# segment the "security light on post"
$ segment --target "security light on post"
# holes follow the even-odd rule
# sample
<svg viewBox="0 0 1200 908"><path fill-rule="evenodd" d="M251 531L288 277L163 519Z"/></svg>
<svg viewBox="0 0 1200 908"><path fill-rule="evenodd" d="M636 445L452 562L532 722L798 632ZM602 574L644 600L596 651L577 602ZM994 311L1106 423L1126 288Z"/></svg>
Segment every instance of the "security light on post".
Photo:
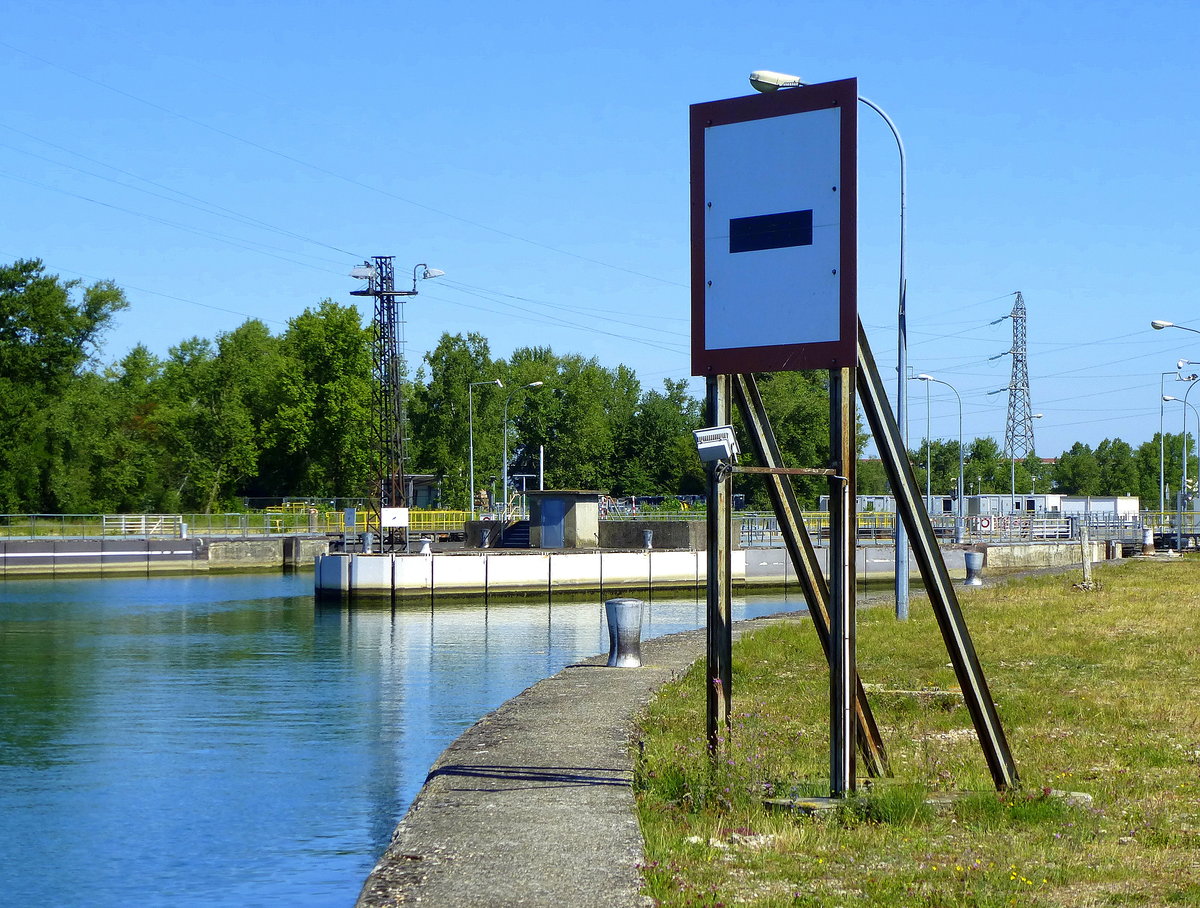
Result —
<svg viewBox="0 0 1200 908"><path fill-rule="evenodd" d="M702 463L713 463L719 481L732 473L734 464L740 451L732 426L727 425L701 429L693 431L697 451Z"/></svg>

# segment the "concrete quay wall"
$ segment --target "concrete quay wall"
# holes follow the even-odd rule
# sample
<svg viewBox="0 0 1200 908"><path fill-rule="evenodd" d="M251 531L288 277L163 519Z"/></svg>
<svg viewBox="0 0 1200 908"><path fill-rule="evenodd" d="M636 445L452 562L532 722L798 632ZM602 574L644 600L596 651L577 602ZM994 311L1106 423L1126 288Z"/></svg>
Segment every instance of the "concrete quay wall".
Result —
<svg viewBox="0 0 1200 908"><path fill-rule="evenodd" d="M318 555L328 552L327 537L273 536L223 539L161 539L129 538L0 540L0 577L94 575L123 575L153 573L188 573L205 571L274 569L311 566Z"/></svg>
<svg viewBox="0 0 1200 908"><path fill-rule="evenodd" d="M1081 564L1083 551L1081 542L1048 542L1000 544L989 544L973 548L984 551L984 567L1001 570L1023 569L1045 567L1063 567ZM1104 541L1089 542L1090 560L1095 564L1109 559L1108 547Z"/></svg>
<svg viewBox="0 0 1200 908"><path fill-rule="evenodd" d="M706 580L706 553L691 551L540 551L524 552L490 552L484 551L423 555L334 553L317 557L313 584L318 594L380 596L398 592L407 595L421 594L460 595L645 588L696 586ZM745 552L732 552L732 573L735 583L745 580Z"/></svg>

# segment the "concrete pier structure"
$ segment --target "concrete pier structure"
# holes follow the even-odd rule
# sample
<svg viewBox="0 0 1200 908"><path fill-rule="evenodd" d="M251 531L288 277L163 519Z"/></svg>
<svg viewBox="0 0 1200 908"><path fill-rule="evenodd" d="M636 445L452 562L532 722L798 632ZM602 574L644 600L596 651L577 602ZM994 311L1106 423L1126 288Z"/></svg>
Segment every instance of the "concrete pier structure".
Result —
<svg viewBox="0 0 1200 908"><path fill-rule="evenodd" d="M333 553L317 556L314 579L315 589L319 595L389 596L394 592L408 595L431 593L454 595L659 588L685 588L704 584L706 573L705 553L692 551L608 551L541 551L522 552L472 551L426 555ZM745 580L745 551L734 552L734 577L738 582Z"/></svg>

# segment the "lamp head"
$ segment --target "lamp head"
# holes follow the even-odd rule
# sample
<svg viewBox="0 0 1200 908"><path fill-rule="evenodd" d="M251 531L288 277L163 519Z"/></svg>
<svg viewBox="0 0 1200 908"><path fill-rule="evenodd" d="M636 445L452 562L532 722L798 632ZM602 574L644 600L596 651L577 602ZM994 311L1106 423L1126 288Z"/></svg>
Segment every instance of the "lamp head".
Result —
<svg viewBox="0 0 1200 908"><path fill-rule="evenodd" d="M1166 402L1179 400L1180 399L1172 395L1163 395L1162 398L1163 401Z"/></svg>
<svg viewBox="0 0 1200 908"><path fill-rule="evenodd" d="M752 72L749 77L750 83L755 90L763 93L772 92L780 88L800 87L806 84L799 78L794 76L766 70Z"/></svg>
<svg viewBox="0 0 1200 908"><path fill-rule="evenodd" d="M926 373L922 373L915 376L915 379L920 381L927 382L934 381L934 377Z"/></svg>
<svg viewBox="0 0 1200 908"><path fill-rule="evenodd" d="M1152 329L1161 330L1168 327L1173 327L1175 323L1165 320L1154 320L1150 322Z"/></svg>
<svg viewBox="0 0 1200 908"><path fill-rule="evenodd" d="M504 387L502 381L498 378L494 380L494 383L497 387L502 388Z"/></svg>
<svg viewBox="0 0 1200 908"><path fill-rule="evenodd" d="M524 387L528 388L538 388L543 386L544 382L539 380L529 383Z"/></svg>
<svg viewBox="0 0 1200 908"><path fill-rule="evenodd" d="M373 279L377 273L375 266L368 262L362 265L353 267L349 275L354 279L368 280Z"/></svg>
<svg viewBox="0 0 1200 908"><path fill-rule="evenodd" d="M446 273L440 269L426 267L421 275L422 279L429 279L442 276Z"/></svg>

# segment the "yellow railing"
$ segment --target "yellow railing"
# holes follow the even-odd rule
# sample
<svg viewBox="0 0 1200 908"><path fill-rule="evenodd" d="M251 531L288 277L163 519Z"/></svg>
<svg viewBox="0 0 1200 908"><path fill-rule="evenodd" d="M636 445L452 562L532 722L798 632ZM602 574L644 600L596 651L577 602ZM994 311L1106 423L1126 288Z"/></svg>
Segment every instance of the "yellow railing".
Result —
<svg viewBox="0 0 1200 908"><path fill-rule="evenodd" d="M463 510L415 510L410 510L409 519L409 528L411 532L459 532L463 530L466 521L471 520L471 512Z"/></svg>

